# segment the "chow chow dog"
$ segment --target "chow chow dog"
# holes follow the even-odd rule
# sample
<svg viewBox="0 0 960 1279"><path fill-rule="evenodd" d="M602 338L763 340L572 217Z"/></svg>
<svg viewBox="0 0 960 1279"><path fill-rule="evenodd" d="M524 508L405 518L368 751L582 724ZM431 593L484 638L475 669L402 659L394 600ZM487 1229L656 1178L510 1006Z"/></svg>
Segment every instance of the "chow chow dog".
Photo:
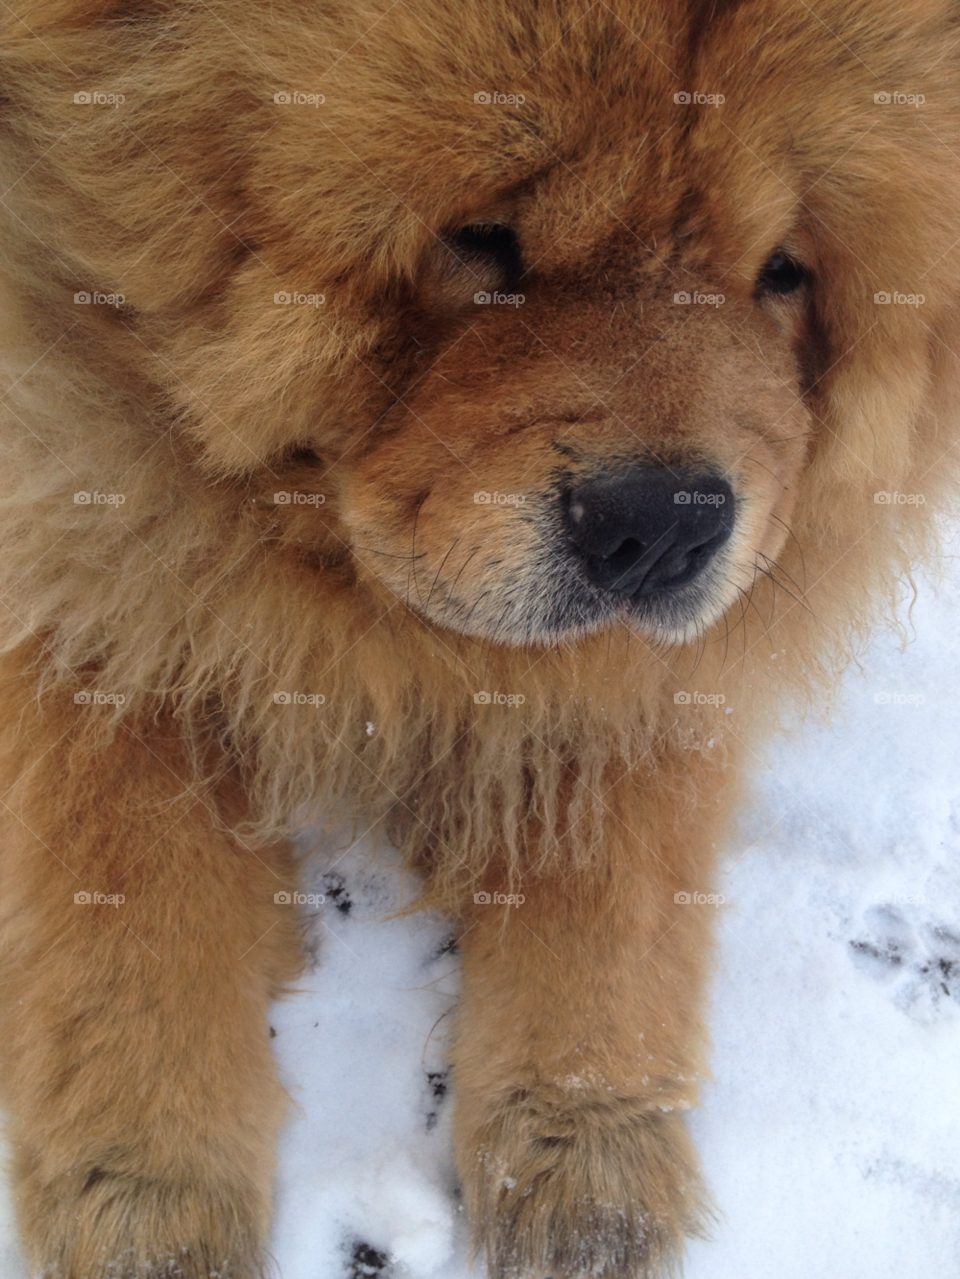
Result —
<svg viewBox="0 0 960 1279"><path fill-rule="evenodd" d="M349 805L360 831L379 823L458 928L464 987L453 1040L457 1161L476 1246L497 1279L622 1278L666 1274L711 1214L683 1117L706 1067L703 1016L716 871L738 782L784 703L828 686L931 538L955 482L960 322L960 10L945 0L331 0L322 4L241 0L13 0L0 17L2 389L2 1060L18 1220L33 1272L54 1279L254 1279L264 1273L275 1140L285 1109L265 1020L270 1000L294 984L302 963L291 834L333 805Z"/></svg>

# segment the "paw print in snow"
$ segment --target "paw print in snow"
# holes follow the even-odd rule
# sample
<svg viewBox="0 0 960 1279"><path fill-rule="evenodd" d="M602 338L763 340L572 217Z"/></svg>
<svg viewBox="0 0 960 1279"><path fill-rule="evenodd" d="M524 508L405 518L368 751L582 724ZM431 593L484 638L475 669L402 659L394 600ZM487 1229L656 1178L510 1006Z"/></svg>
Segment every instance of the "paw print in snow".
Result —
<svg viewBox="0 0 960 1279"><path fill-rule="evenodd" d="M890 997L894 1005L917 1020L930 1021L947 1014L954 1001L960 1003L960 929L922 918L919 910L915 919L908 918L907 912L891 905L875 906L864 914L862 933L849 941L851 957L857 967L875 980L890 987Z"/></svg>
<svg viewBox="0 0 960 1279"><path fill-rule="evenodd" d="M357 1242L353 1246L349 1264L349 1279L373 1279L386 1273L388 1266L388 1256L363 1242Z"/></svg>

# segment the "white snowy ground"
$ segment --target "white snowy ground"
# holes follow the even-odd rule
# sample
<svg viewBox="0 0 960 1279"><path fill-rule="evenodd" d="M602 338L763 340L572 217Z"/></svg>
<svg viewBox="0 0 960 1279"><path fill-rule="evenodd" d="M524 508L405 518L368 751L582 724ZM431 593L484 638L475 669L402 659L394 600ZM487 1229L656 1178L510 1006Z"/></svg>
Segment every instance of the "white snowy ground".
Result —
<svg viewBox="0 0 960 1279"><path fill-rule="evenodd" d="M712 1019L714 1080L689 1120L720 1212L712 1241L690 1246L686 1279L943 1279L960 1274L960 558L954 558L939 589L922 582L909 646L878 636L862 673L851 672L833 707L832 728L807 723L776 744L758 775L739 839L727 861ZM451 1094L444 1071L444 1035L457 987L456 959L444 951L450 929L438 918L385 919L411 895L387 849L373 862L330 841L315 852L304 889L326 894L313 928L319 962L298 996L274 1009L275 1046L298 1109L283 1135L273 1252L281 1279L466 1279L469 1269L450 1149ZM0 1276L23 1277L6 1202L0 1206ZM876 692L924 698L922 704L876 704Z"/></svg>

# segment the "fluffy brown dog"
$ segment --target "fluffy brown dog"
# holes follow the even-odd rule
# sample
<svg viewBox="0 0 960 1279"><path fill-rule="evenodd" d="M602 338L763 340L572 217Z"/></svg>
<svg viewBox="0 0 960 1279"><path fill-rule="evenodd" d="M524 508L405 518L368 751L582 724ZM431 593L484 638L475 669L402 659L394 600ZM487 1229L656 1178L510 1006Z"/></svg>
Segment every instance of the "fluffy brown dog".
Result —
<svg viewBox="0 0 960 1279"><path fill-rule="evenodd" d="M34 1267L58 1279L260 1276L282 1095L267 1039L266 1006L299 970L290 831L334 800L385 826L438 903L460 920L465 981L454 1051L459 1166L476 1236L494 1276L660 1275L704 1222L704 1200L681 1112L694 1103L706 1047L701 1011L710 915L691 895L709 893L737 768L784 695L829 679L926 541L954 470L960 306L960 12L946 0L375 0L306 6L287 0L14 0L0 19L5 492L0 507L4 636L2 1045L20 1227Z"/></svg>

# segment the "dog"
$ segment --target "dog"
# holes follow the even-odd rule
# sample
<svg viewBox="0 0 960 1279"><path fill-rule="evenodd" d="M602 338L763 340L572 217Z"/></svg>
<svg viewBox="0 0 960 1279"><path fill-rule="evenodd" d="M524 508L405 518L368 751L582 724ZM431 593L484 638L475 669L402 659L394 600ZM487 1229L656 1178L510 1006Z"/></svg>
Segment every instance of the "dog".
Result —
<svg viewBox="0 0 960 1279"><path fill-rule="evenodd" d="M302 971L292 834L336 803L387 834L458 929L464 988L452 1044L458 1166L477 1248L496 1279L634 1279L668 1274L711 1215L684 1120L707 1064L703 1008L717 870L741 776L786 705L828 689L908 572L935 548L936 516L955 491L960 303L960 15L946 0L606 0L417 0L255 5L248 0L13 0L0 17L4 495L2 501L2 1068L19 1227L34 1272L54 1279L263 1276L275 1143L287 1104L268 1044L267 1007Z"/></svg>

